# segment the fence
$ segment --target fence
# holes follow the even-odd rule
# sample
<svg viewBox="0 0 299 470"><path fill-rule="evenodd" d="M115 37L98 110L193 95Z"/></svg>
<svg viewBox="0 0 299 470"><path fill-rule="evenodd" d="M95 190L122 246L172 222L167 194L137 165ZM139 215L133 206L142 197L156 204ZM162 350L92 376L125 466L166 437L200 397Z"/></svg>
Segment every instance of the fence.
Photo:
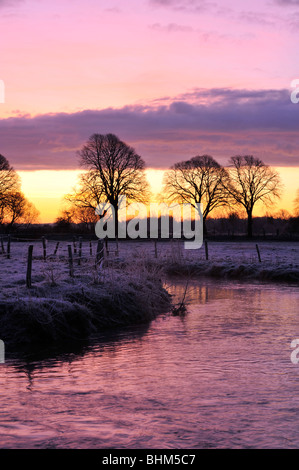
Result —
<svg viewBox="0 0 299 470"><path fill-rule="evenodd" d="M20 254L20 250L16 248L20 246L22 242L26 243L26 259L27 263L26 272L26 287L32 288L32 272L34 268L35 261L39 260L46 264L49 260L62 261L67 264L70 278L74 278L76 273L80 269L84 270L87 262L96 269L102 268L104 260L119 259L126 258L128 251L125 247L127 242L133 247L132 254L138 256L136 247L147 246L147 256L160 260L169 255L169 249L167 256L165 248L167 244L172 251L173 257L180 260L185 259L194 260L194 255L193 250L186 250L190 253L183 252L182 247L182 242L177 240L164 241L150 240L146 244L135 241L126 242L122 241L100 240L96 241L88 240L84 240L80 237L67 241L48 240L44 237L37 239L18 239L8 235L0 237L0 256L9 260L13 263L22 257L24 260L24 253ZM206 239L200 256L207 261L211 261L208 243ZM261 252L257 243L255 247L258 263L262 262ZM39 255L35 254L39 247Z"/></svg>
<svg viewBox="0 0 299 470"><path fill-rule="evenodd" d="M20 250L15 249L17 247L26 245L27 250L26 255L27 264L26 271L26 287L32 288L32 273L34 269L34 261L38 260L46 263L50 260L67 261L68 265L69 277L74 278L76 269L81 266L83 261L93 264L96 269L101 268L104 260L115 259L119 257L121 243L118 240L112 241L105 239L94 242L91 240L84 240L80 237L64 242L53 240L48 240L44 237L37 239L24 239L14 238L9 235L0 236L0 257L11 260L13 263L24 257L24 253L20 254ZM152 252L155 258L158 258L158 254L157 241L152 241ZM39 247L39 255L35 253ZM65 251L65 243L68 247Z"/></svg>

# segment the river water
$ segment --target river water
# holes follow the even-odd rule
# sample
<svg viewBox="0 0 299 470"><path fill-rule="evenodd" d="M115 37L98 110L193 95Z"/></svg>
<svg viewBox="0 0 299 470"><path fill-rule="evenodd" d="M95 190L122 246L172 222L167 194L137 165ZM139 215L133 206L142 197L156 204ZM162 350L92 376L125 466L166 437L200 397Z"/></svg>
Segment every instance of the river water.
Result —
<svg viewBox="0 0 299 470"><path fill-rule="evenodd" d="M0 448L183 448L299 448L299 366L291 362L291 341L299 337L299 286L203 281L189 282L187 290L188 312L184 317L165 315L159 317L149 325L126 328L119 332L107 333L76 353L54 355L42 358L12 357L6 351L6 363L0 365ZM184 295L185 282L168 283L169 289L179 301Z"/></svg>

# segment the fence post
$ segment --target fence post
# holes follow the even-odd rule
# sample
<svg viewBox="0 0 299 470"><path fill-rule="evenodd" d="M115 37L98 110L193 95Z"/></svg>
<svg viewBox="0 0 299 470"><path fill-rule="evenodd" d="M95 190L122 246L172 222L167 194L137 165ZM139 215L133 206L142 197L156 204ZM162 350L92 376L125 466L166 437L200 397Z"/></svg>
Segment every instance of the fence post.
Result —
<svg viewBox="0 0 299 470"><path fill-rule="evenodd" d="M29 245L28 250L27 269L26 280L26 284L27 288L31 288L32 282L31 273L32 275L32 261L33 249L33 245Z"/></svg>
<svg viewBox="0 0 299 470"><path fill-rule="evenodd" d="M3 237L1 237L1 254L5 254L5 249L3 241Z"/></svg>
<svg viewBox="0 0 299 470"><path fill-rule="evenodd" d="M11 239L10 235L8 235L7 246L7 259L10 259L10 251L11 243Z"/></svg>
<svg viewBox="0 0 299 470"><path fill-rule="evenodd" d="M76 239L75 235L73 238L73 242L74 254L78 253L77 252Z"/></svg>
<svg viewBox="0 0 299 470"><path fill-rule="evenodd" d="M46 241L44 236L42 237L43 251L43 259L46 260Z"/></svg>
<svg viewBox="0 0 299 470"><path fill-rule="evenodd" d="M72 249L71 245L68 245L68 253L69 267L69 271L70 277L74 277L73 262Z"/></svg>
<svg viewBox="0 0 299 470"><path fill-rule="evenodd" d="M57 242L54 253L55 256L58 250L59 244L61 242Z"/></svg>
<svg viewBox="0 0 299 470"><path fill-rule="evenodd" d="M92 243L90 240L89 244L90 250L90 256L92 256Z"/></svg>
<svg viewBox="0 0 299 470"><path fill-rule="evenodd" d="M208 243L206 239L205 241L205 252L206 260L210 259L209 258L208 249Z"/></svg>
<svg viewBox="0 0 299 470"><path fill-rule="evenodd" d="M104 255L104 248L103 241L100 239L99 239L97 244L96 261L96 265L103 259Z"/></svg>
<svg viewBox="0 0 299 470"><path fill-rule="evenodd" d="M261 262L261 258L259 249L258 244L256 244L256 248L258 256L259 262Z"/></svg>
<svg viewBox="0 0 299 470"><path fill-rule="evenodd" d="M79 254L78 261L78 265L81 265L82 248L82 237L79 237Z"/></svg>

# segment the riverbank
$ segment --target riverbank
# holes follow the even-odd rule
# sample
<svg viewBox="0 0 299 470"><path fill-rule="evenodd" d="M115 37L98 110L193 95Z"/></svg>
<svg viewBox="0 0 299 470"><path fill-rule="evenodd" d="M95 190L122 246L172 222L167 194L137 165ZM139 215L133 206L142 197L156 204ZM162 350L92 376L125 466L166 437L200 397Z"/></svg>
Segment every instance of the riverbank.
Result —
<svg viewBox="0 0 299 470"><path fill-rule="evenodd" d="M42 282L30 289L20 285L17 290L11 286L9 295L3 296L3 291L0 301L0 336L6 345L28 346L34 347L39 344L48 345L74 341L84 341L93 335L108 329L123 326L151 322L157 315L170 310L171 306L170 296L163 287L160 278L145 270L134 273L130 269L125 270L109 269L109 272L103 272L97 280L91 280L89 276L79 276L73 279L65 278L56 283Z"/></svg>
<svg viewBox="0 0 299 470"><path fill-rule="evenodd" d="M2 448L148 449L251 448L299 448L299 438L297 430L299 403L299 397L296 391L299 384L299 364L292 363L291 356L296 349L290 347L291 341L297 337L299 288L267 283L244 283L203 279L188 282L186 299L189 313L184 317L162 315L145 325L135 325L107 331L80 350L76 341L66 353L39 353L34 355L20 354L13 356L8 349L5 364L0 365L1 399L1 412L0 429ZM186 281L176 279L167 285L176 300L181 299L185 291Z"/></svg>
<svg viewBox="0 0 299 470"><path fill-rule="evenodd" d="M26 279L28 244L15 242L11 247L10 257L5 253L1 254L0 275L0 338L8 345L18 345L51 344L84 340L97 333L110 328L149 322L162 312L170 312L172 308L171 297L163 287L163 280L170 276L193 279L206 277L225 280L280 282L299 285L299 244L272 243L259 245L261 262L257 260L256 246L252 243L237 244L231 243L209 243L206 251L204 246L199 250L186 250L180 240L155 244L151 242L119 242L118 251L113 243L109 241L109 253L104 253L104 260L98 265L95 261L95 244L83 243L81 252L73 252L72 273L70 271L68 243L60 245L58 250L55 254L56 242L47 242L47 257L43 257L43 245L38 242L34 243L32 265L31 288L27 287Z"/></svg>
<svg viewBox="0 0 299 470"><path fill-rule="evenodd" d="M180 277L183 276L188 276L193 278L206 277L225 280L262 281L275 282L292 283L299 284L299 268L290 264L282 265L260 264L247 262L236 263L229 261L216 262L203 261L199 262L191 262L187 264L178 262L171 263L165 267L165 271L169 275Z"/></svg>

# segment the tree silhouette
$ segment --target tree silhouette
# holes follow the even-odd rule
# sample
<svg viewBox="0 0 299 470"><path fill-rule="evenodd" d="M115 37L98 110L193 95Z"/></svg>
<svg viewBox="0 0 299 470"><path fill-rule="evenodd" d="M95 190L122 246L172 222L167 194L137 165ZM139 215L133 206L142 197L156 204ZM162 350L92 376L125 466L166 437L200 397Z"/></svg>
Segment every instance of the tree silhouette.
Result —
<svg viewBox="0 0 299 470"><path fill-rule="evenodd" d="M298 217L299 217L299 187L296 192L296 196L294 200L294 208L295 216Z"/></svg>
<svg viewBox="0 0 299 470"><path fill-rule="evenodd" d="M81 166L88 171L79 177L79 185L72 194L66 196L66 199L77 207L88 208L95 210L99 203L110 203L114 209L115 219L115 234L118 235L118 215L119 211L118 204L120 196L125 196L130 201L146 202L149 195L149 187L144 172L145 164L141 157L136 153L134 149L123 142L116 136L112 134L103 135L99 134L93 134L88 141L79 152Z"/></svg>
<svg viewBox="0 0 299 470"><path fill-rule="evenodd" d="M202 216L203 220L204 234L206 231L206 226L205 222L208 215L217 207L223 206L228 204L227 193L224 188L224 181L228 186L228 173L214 158L208 155L203 155L194 157L189 160L177 163L166 172L164 177L163 192L163 198L171 202L190 203L197 211L198 207L196 204L202 203L203 207Z"/></svg>
<svg viewBox="0 0 299 470"><path fill-rule="evenodd" d="M17 174L6 158L0 154L0 210L2 211L6 205L10 194L17 191L20 191L20 180Z"/></svg>
<svg viewBox="0 0 299 470"><path fill-rule="evenodd" d="M39 214L39 213L33 204L29 202L21 191L21 187L20 178L4 156L0 154L0 224L5 224L8 231L16 222L29 224L36 220Z"/></svg>
<svg viewBox="0 0 299 470"><path fill-rule="evenodd" d="M273 204L275 198L279 198L282 190L279 174L266 165L260 160L250 155L241 156L237 156L231 157L230 162L231 163L229 184L225 187L235 203L245 208L247 215L247 236L252 239L253 210L257 202L261 202L268 206Z"/></svg>
<svg viewBox="0 0 299 470"><path fill-rule="evenodd" d="M34 222L38 219L39 212L31 202L29 202L22 192L18 191L19 192L12 192L7 199L7 203L3 212L3 223L5 223L8 232L16 223L23 223L29 225Z"/></svg>

